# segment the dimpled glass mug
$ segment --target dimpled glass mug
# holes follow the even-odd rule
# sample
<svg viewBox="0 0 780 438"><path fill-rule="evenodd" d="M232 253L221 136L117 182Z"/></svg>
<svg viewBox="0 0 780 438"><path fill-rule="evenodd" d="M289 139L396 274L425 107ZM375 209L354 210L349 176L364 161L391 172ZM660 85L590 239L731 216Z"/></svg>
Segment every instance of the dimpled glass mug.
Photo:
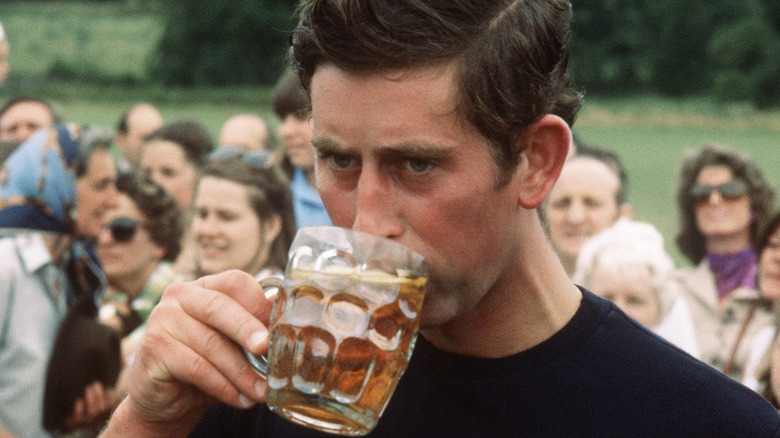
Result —
<svg viewBox="0 0 780 438"><path fill-rule="evenodd" d="M255 369L268 380L266 402L271 411L293 422L330 433L355 436L367 434L375 427L410 359L419 325L420 312L427 285L427 265L422 256L398 243L374 235L337 227L324 226L300 228L291 246L288 265L283 279L272 277L260 281L266 293L278 290L269 325L270 343L267 358L245 353Z"/></svg>

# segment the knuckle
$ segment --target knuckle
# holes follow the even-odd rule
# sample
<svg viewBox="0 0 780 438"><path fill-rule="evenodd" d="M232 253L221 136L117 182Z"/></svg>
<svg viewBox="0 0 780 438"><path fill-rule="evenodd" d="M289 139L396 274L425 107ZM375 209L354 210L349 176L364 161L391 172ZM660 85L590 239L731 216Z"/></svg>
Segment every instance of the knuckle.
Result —
<svg viewBox="0 0 780 438"><path fill-rule="evenodd" d="M218 332L212 331L205 334L202 338L202 344L203 352L207 355L210 353L218 352L225 343L225 339Z"/></svg>

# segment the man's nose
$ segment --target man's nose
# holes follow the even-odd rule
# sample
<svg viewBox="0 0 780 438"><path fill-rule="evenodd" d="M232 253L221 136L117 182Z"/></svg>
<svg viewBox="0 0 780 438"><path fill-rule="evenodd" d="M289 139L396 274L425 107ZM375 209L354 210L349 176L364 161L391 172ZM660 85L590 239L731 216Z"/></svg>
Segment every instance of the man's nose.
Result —
<svg viewBox="0 0 780 438"><path fill-rule="evenodd" d="M570 205L567 211L567 216L566 214L567 219L571 222L579 222L583 220L585 216L585 210L581 202L575 202Z"/></svg>
<svg viewBox="0 0 780 438"><path fill-rule="evenodd" d="M398 237L402 234L403 228L398 216L397 206L398 202L389 177L376 170L363 166L357 187L356 206L356 212L352 228L357 230L388 238Z"/></svg>

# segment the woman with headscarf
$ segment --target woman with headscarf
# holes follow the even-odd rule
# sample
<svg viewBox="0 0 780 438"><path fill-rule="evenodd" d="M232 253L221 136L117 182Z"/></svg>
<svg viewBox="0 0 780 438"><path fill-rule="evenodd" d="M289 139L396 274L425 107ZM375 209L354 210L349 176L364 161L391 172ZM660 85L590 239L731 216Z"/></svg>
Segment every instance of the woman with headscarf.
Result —
<svg viewBox="0 0 780 438"><path fill-rule="evenodd" d="M7 160L0 171L0 230L4 237L0 238L0 309L0 392L0 433L33 437L51 437L43 425L43 404L48 363L61 338L66 339L76 336L61 329L62 323L77 296L85 297L80 302L89 314L89 305L100 292L101 272L91 272L96 265L80 258L87 253L75 250L77 195L76 168L79 164L79 129L58 126L39 131L22 144ZM69 407L56 429L64 431L87 425L110 408L111 393L101 385L90 385L87 393L87 385L78 385L78 392ZM76 379L61 384L77 384ZM86 247L76 244L81 251Z"/></svg>

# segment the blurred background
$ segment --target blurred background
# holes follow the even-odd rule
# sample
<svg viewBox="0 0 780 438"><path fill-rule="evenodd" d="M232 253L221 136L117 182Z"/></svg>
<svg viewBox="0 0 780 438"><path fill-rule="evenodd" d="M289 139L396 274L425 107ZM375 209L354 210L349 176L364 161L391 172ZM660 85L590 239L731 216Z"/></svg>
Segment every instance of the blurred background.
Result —
<svg viewBox="0 0 780 438"><path fill-rule="evenodd" d="M654 223L666 236L668 249L677 256L672 240L678 223L673 195L678 164L684 150L712 140L733 145L757 159L777 190L780 177L780 63L780 0L574 0L573 40L570 68L577 85L586 92L586 101L574 130L585 142L618 152L629 173L629 197L637 218ZM0 101L16 94L32 94L52 101L70 121L114 127L123 111L133 102L146 101L158 106L166 120L196 119L216 137L222 122L237 112L261 113L273 127L277 124L269 105L271 87L284 69L288 34L292 27L296 0L268 0L195 1L187 0L20 1L4 0L0 4L0 19L10 46L10 76L0 88Z"/></svg>

